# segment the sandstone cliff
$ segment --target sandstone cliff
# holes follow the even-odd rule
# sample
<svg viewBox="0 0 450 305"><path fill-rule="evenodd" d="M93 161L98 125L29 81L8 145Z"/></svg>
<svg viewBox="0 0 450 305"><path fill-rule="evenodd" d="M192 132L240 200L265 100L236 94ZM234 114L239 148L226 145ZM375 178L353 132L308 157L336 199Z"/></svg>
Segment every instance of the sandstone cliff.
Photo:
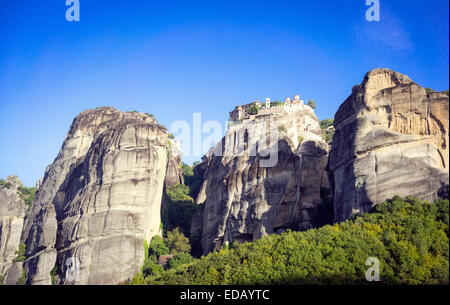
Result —
<svg viewBox="0 0 450 305"><path fill-rule="evenodd" d="M183 173L181 167L182 162L181 141L174 140L169 138L169 146L168 161L166 174L165 181L165 186L170 186L178 184L183 183L182 178Z"/></svg>
<svg viewBox="0 0 450 305"><path fill-rule="evenodd" d="M329 185L325 169L327 163L328 145L322 140L320 126L312 108L305 105L295 105L295 107L281 106L264 111L241 122L234 122L229 128L224 138L204 156L203 161L195 169L196 173L203 176L204 182L196 201L205 203L200 215L195 215L191 230L191 235L200 235L204 255L205 254L228 243L256 240L264 235L281 231L287 228L300 229L311 228L317 205L320 203L320 188Z"/></svg>
<svg viewBox="0 0 450 305"><path fill-rule="evenodd" d="M393 196L415 196L424 200L433 200L442 182L448 183L449 143L449 99L447 95L435 92L428 93L405 75L386 69L376 69L367 73L362 83L354 87L351 94L340 107L335 116L334 123L336 130L330 155L329 168L333 175L335 221L342 221L354 213L368 211L373 205Z"/></svg>
<svg viewBox="0 0 450 305"><path fill-rule="evenodd" d="M160 207L167 162L167 131L150 116L137 113L124 113L109 107L104 107L86 111L76 117L58 155L52 165L48 167L33 204L29 218L24 229L23 239L27 246L27 258L24 264L28 284L49 284L53 281L58 284L116 284L129 278L138 272L144 261L144 241L149 242L153 235L158 233L160 225Z"/></svg>
<svg viewBox="0 0 450 305"><path fill-rule="evenodd" d="M5 284L16 284L17 280L21 277L22 262L12 262L17 256L16 252L19 248L20 241L25 215L25 204L19 195L17 189L22 185L19 179L15 176L11 176L6 179L5 185L0 185L0 275L4 277Z"/></svg>

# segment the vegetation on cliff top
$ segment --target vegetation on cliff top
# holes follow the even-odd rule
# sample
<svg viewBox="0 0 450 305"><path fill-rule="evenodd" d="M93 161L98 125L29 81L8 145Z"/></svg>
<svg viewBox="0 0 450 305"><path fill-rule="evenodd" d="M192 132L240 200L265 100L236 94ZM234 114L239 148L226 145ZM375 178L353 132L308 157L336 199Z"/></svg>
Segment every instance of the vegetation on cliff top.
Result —
<svg viewBox="0 0 450 305"><path fill-rule="evenodd" d="M185 264L179 265L161 274L134 279L133 284L364 284L367 267L365 263L368 257L377 257L380 262L380 281L385 284L449 284L449 200L440 199L432 203L409 197L405 199L394 197L393 199L379 204L370 213L366 213L341 223L301 232L289 231L280 235L270 235L256 241L233 246Z"/></svg>
<svg viewBox="0 0 450 305"><path fill-rule="evenodd" d="M325 119L321 121L320 120L320 125L322 132L322 137L327 143L331 143L332 141L333 136L335 132L335 129L333 125L334 121L334 119Z"/></svg>

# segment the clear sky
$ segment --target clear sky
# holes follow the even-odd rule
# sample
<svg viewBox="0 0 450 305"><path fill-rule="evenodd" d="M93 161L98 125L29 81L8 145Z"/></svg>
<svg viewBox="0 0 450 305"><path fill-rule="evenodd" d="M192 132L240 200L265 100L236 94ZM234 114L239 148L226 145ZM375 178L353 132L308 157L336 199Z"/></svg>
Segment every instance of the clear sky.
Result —
<svg viewBox="0 0 450 305"><path fill-rule="evenodd" d="M360 83L365 73L373 68L386 67L406 74L422 86L440 90L449 89L449 5L447 0L380 0L380 22L369 22L365 20L366 0L302 1L234 1L230 0L188 1L80 0L80 22L67 22L65 0L0 0L0 178L17 173L26 186L33 186L56 156L74 117L83 110L105 105L112 106L124 111L131 110L153 113L160 123L168 127L176 120L192 121L192 112L201 112L203 122L211 120L225 122L234 106L260 98L283 99L298 93L303 100L314 99L317 104L316 113L320 119L332 118L355 84ZM185 159L191 162L201 156Z"/></svg>

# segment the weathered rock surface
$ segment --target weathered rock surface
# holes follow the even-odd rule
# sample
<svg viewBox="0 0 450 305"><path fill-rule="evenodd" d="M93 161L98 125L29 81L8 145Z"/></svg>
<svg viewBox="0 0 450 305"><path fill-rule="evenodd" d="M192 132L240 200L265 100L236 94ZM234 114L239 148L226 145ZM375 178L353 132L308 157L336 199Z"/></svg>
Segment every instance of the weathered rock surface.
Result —
<svg viewBox="0 0 450 305"><path fill-rule="evenodd" d="M17 256L16 252L19 248L25 215L25 204L19 196L17 192L17 188L23 185L17 177L18 176L10 176L5 181L8 185L8 187L0 185L0 275L4 276L6 284L14 284L18 281L14 279L13 270L17 269L13 261Z"/></svg>
<svg viewBox="0 0 450 305"><path fill-rule="evenodd" d="M376 69L367 73L362 84L353 87L352 93L340 107L335 116L334 125L336 129L329 159L329 169L333 173L335 222L344 220L354 213L367 211L375 204L396 195L403 196L414 196L424 200L434 200L442 181L448 184L449 142L449 99L447 95L436 92L427 94L425 89L413 82L405 75L386 69Z"/></svg>
<svg viewBox="0 0 450 305"><path fill-rule="evenodd" d="M109 107L104 107L86 111L76 117L56 159L47 169L31 210L30 217L25 226L23 239L27 245L27 258L24 264L28 284L51 284L50 273L56 265L58 271L53 281L58 284L116 284L128 279L138 272L144 261L144 241L149 242L154 234L158 233L160 225L160 207L167 162L167 131L150 116L137 113L124 113ZM70 270L68 264L73 264Z"/></svg>
<svg viewBox="0 0 450 305"><path fill-rule="evenodd" d="M190 230L192 235L201 235L201 242L204 254L227 243L250 241L286 228L304 229L311 228L317 205L321 202L320 195L320 188L329 184L325 169L327 163L328 145L322 140L319 122L310 106L298 105L294 107L280 106L230 126L224 138L204 156L203 161L195 169L197 174L203 175L204 183L197 199L198 203L204 202L201 218L196 214Z"/></svg>
<svg viewBox="0 0 450 305"><path fill-rule="evenodd" d="M165 186L171 186L183 183L182 178L183 173L181 167L182 161L181 142L173 139L169 139L169 149L167 169L166 173L165 182Z"/></svg>

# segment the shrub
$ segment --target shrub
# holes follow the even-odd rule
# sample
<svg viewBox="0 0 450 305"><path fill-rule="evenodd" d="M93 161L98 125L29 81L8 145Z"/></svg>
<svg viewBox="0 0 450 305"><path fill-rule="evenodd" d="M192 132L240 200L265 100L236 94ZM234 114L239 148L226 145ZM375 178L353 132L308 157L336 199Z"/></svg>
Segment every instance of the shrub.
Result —
<svg viewBox="0 0 450 305"><path fill-rule="evenodd" d="M142 269L142 273L144 277L151 276L159 275L163 273L164 273L164 268L156 263L149 259L147 259L144 264L143 268Z"/></svg>
<svg viewBox="0 0 450 305"><path fill-rule="evenodd" d="M284 104L280 101L276 100L276 101L271 102L271 107L274 107L281 106Z"/></svg>
<svg viewBox="0 0 450 305"><path fill-rule="evenodd" d="M314 100L310 99L307 103L307 105L311 107L313 109L317 108L316 107L316 102Z"/></svg>
<svg viewBox="0 0 450 305"><path fill-rule="evenodd" d="M173 202L178 202L182 201L187 202L194 202L193 198L188 195L190 191L189 187L183 184L176 184L178 185L169 186L166 190L166 194L169 200Z"/></svg>
<svg viewBox="0 0 450 305"><path fill-rule="evenodd" d="M2 186L8 189L11 187L11 183L7 182L2 179L0 179L0 186Z"/></svg>
<svg viewBox="0 0 450 305"><path fill-rule="evenodd" d="M248 109L248 114L253 115L259 114L258 113L260 109L260 107L256 104L252 104Z"/></svg>
<svg viewBox="0 0 450 305"><path fill-rule="evenodd" d="M158 257L162 255L166 255L170 253L169 249L164 241L160 236L157 235L153 237L150 243L150 254L154 254Z"/></svg>
<svg viewBox="0 0 450 305"><path fill-rule="evenodd" d="M189 239L181 232L179 228L175 228L174 230L167 232L166 242L171 254L189 253L191 249L189 242Z"/></svg>
<svg viewBox="0 0 450 305"><path fill-rule="evenodd" d="M58 267L56 264L52 270L51 271L50 273L51 281L52 286L54 283L54 277L57 275L58 271Z"/></svg>
<svg viewBox="0 0 450 305"><path fill-rule="evenodd" d="M26 244L22 242L19 245L19 249L14 253L17 254L16 258L13 259L13 263L20 262L24 262L26 258L25 256L26 250Z"/></svg>
<svg viewBox="0 0 450 305"><path fill-rule="evenodd" d="M169 260L168 264L170 269L175 269L183 265L193 262L195 259L188 253L180 253L175 255L174 256L174 257Z"/></svg>

